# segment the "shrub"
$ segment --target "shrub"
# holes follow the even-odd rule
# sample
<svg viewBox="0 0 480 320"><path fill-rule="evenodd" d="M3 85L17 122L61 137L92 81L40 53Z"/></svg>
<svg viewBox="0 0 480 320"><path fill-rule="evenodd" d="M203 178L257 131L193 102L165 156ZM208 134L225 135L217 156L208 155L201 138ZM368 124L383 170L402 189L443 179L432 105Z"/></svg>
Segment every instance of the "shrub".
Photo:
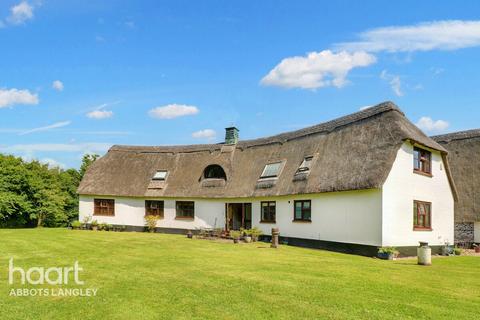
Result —
<svg viewBox="0 0 480 320"><path fill-rule="evenodd" d="M78 229L82 227L82 222L78 221L73 221L71 225L73 229Z"/></svg>
<svg viewBox="0 0 480 320"><path fill-rule="evenodd" d="M150 232L154 232L157 225L157 223L159 219L159 217L155 215L147 215L146 217L145 215L145 219L147 230Z"/></svg>
<svg viewBox="0 0 480 320"><path fill-rule="evenodd" d="M91 223L91 226L94 227L98 227L99 224L97 220L93 220Z"/></svg>
<svg viewBox="0 0 480 320"><path fill-rule="evenodd" d="M108 229L108 225L105 223L100 223L99 226L99 230L103 231L107 231Z"/></svg>
<svg viewBox="0 0 480 320"><path fill-rule="evenodd" d="M463 251L461 248L455 247L454 250L454 254L458 256L462 255Z"/></svg>
<svg viewBox="0 0 480 320"><path fill-rule="evenodd" d="M255 227L253 229L249 230L253 241L257 241L258 239L263 233L259 228Z"/></svg>
<svg viewBox="0 0 480 320"><path fill-rule="evenodd" d="M397 256L399 253L396 249L395 247L382 247L378 249L378 253L380 254L384 254Z"/></svg>
<svg viewBox="0 0 480 320"><path fill-rule="evenodd" d="M109 224L106 224L106 229L104 230L109 231L113 231L114 229L113 225Z"/></svg>
<svg viewBox="0 0 480 320"><path fill-rule="evenodd" d="M230 237L235 240L236 240L240 239L241 233L242 232L233 230L231 231L230 232Z"/></svg>

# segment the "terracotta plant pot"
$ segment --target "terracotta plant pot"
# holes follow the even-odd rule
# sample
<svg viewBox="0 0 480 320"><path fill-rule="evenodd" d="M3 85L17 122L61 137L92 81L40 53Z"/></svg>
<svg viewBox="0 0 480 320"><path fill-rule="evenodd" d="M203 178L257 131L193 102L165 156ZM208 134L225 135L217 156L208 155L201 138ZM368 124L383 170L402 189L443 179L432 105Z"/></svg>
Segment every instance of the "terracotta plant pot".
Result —
<svg viewBox="0 0 480 320"><path fill-rule="evenodd" d="M476 246L475 249L475 253L480 253L480 246Z"/></svg>

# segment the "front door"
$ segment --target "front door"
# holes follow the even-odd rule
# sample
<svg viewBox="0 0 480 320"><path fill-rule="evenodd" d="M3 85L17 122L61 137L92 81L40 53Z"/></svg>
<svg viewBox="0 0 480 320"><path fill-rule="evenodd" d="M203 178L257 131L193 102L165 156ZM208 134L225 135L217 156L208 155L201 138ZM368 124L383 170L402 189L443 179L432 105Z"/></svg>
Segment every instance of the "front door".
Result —
<svg viewBox="0 0 480 320"><path fill-rule="evenodd" d="M246 229L250 229L252 225L252 207L251 203L227 203L226 206L226 230L240 230L241 228Z"/></svg>

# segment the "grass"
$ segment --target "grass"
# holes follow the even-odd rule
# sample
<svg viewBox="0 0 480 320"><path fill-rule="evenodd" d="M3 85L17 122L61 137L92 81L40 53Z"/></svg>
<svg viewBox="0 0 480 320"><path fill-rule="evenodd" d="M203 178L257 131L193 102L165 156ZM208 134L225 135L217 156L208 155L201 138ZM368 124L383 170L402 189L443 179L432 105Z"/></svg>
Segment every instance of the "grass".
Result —
<svg viewBox="0 0 480 320"><path fill-rule="evenodd" d="M25 230L0 230L0 319L254 319L423 319L476 319L480 311L480 259L476 257L435 258L431 267L417 266L415 260L403 260L392 262L330 252L283 246L276 250L263 243L235 245L204 240L190 240L183 236L162 234L77 231L58 229L29 229ZM55 267L72 266L76 259L85 270L81 275L86 287L99 289L97 297L9 297L11 287L8 283L8 259L15 258L15 266L29 268L34 266Z"/></svg>

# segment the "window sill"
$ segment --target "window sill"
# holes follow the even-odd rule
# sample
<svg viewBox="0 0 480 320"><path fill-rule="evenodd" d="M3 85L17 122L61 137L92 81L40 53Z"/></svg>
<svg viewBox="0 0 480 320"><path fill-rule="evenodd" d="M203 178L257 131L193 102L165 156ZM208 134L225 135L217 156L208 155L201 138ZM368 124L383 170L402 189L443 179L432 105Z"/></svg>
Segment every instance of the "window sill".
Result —
<svg viewBox="0 0 480 320"><path fill-rule="evenodd" d="M434 230L431 228L423 228L415 227L414 226L413 231L419 231L430 232Z"/></svg>
<svg viewBox="0 0 480 320"><path fill-rule="evenodd" d="M312 223L312 221L310 220L295 220L295 219L291 221L294 223Z"/></svg>
<svg viewBox="0 0 480 320"><path fill-rule="evenodd" d="M261 221L258 223L267 224L276 224L276 221Z"/></svg>
<svg viewBox="0 0 480 320"><path fill-rule="evenodd" d="M175 217L175 220L181 220L188 221L192 221L195 219L191 217Z"/></svg>
<svg viewBox="0 0 480 320"><path fill-rule="evenodd" d="M430 173L426 173L421 171L416 170L412 171L416 174L432 178L434 176Z"/></svg>

